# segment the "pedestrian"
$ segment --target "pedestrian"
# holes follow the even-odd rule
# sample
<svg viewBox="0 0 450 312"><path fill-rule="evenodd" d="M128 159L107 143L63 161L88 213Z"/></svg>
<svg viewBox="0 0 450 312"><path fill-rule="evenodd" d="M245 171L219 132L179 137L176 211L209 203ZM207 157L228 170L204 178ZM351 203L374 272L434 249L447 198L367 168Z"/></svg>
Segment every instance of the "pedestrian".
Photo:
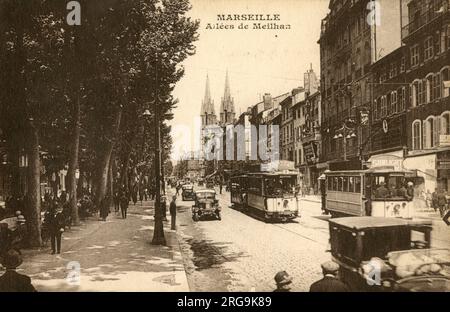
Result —
<svg viewBox="0 0 450 312"><path fill-rule="evenodd" d="M126 192L123 192L121 197L120 200L120 207L123 220L124 219L126 219L127 215L127 211L129 203L129 200L127 194L126 196Z"/></svg>
<svg viewBox="0 0 450 312"><path fill-rule="evenodd" d="M221 195L222 193L222 189L223 185L222 187L222 182L219 182L219 190Z"/></svg>
<svg viewBox="0 0 450 312"><path fill-rule="evenodd" d="M174 195L170 204L170 208L169 209L171 217L171 230L176 230L176 215L177 211L176 202L176 195Z"/></svg>
<svg viewBox="0 0 450 312"><path fill-rule="evenodd" d="M432 195L429 189L428 189L425 195L426 205L427 208L432 208Z"/></svg>
<svg viewBox="0 0 450 312"><path fill-rule="evenodd" d="M139 194L139 199L141 203L141 207L143 205L144 193L143 189L140 189Z"/></svg>
<svg viewBox="0 0 450 312"><path fill-rule="evenodd" d="M104 221L106 221L106 219L109 213L109 196L107 195L101 200L100 205L100 218Z"/></svg>
<svg viewBox="0 0 450 312"><path fill-rule="evenodd" d="M178 196L179 195L179 191L181 188L181 184L178 184L176 187L176 195Z"/></svg>
<svg viewBox="0 0 450 312"><path fill-rule="evenodd" d="M7 269L4 274L0 278L0 292L37 292L31 282L31 278L25 275L17 273L16 269L21 265L23 261L21 256L19 252L13 249L11 249L3 255L1 265Z"/></svg>
<svg viewBox="0 0 450 312"><path fill-rule="evenodd" d="M437 203L439 210L441 218L443 218L445 214L445 212L447 208L447 201L446 192L442 189L440 189L437 194Z"/></svg>
<svg viewBox="0 0 450 312"><path fill-rule="evenodd" d="M414 183L410 181L407 184L407 200L413 200L414 196Z"/></svg>
<svg viewBox="0 0 450 312"><path fill-rule="evenodd" d="M138 197L137 193L137 190L135 189L133 189L132 196L133 204L136 205L137 201L137 195Z"/></svg>
<svg viewBox="0 0 450 312"><path fill-rule="evenodd" d="M328 261L321 265L324 277L320 280L314 283L310 287L310 292L348 292L349 290L346 284L338 279L339 266L336 262L332 261Z"/></svg>
<svg viewBox="0 0 450 312"><path fill-rule="evenodd" d="M154 200L155 198L155 190L152 186L152 188L150 188L150 194L151 200Z"/></svg>
<svg viewBox="0 0 450 312"><path fill-rule="evenodd" d="M438 199L437 201L438 195L438 190L436 187L435 190L432 194L432 209L433 207L436 213L438 209Z"/></svg>
<svg viewBox="0 0 450 312"><path fill-rule="evenodd" d="M117 216L119 212L120 202L120 196L118 191L117 190L114 194L113 200L114 202L114 207L115 213Z"/></svg>
<svg viewBox="0 0 450 312"><path fill-rule="evenodd" d="M389 193L389 191L386 187L384 182L381 182L379 187L377 189L375 195L375 197L379 199L388 197Z"/></svg>
<svg viewBox="0 0 450 312"><path fill-rule="evenodd" d="M62 235L65 229L65 219L62 210L61 206L55 207L55 205L48 211L49 228L50 236L51 240L52 254L60 254L61 248L61 241Z"/></svg>
<svg viewBox="0 0 450 312"><path fill-rule="evenodd" d="M290 292L290 285L292 282L292 277L285 271L281 271L277 273L274 278L275 280L276 286L277 288L273 291L276 292Z"/></svg>
<svg viewBox="0 0 450 312"><path fill-rule="evenodd" d="M164 221L168 221L167 218L167 210L166 197L163 195L161 195L161 202L160 204L162 220Z"/></svg>

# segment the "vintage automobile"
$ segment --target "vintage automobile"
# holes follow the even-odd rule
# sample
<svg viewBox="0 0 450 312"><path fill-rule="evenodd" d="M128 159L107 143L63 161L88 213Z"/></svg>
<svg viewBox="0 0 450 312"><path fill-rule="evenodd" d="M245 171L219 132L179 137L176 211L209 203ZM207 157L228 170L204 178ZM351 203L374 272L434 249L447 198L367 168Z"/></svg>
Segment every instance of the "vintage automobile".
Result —
<svg viewBox="0 0 450 312"><path fill-rule="evenodd" d="M211 189L206 189L204 190L200 190L195 192L195 202L192 208L192 217L195 222L199 221L201 217L211 216L221 221L221 209L218 202L216 198L216 194L215 190Z"/></svg>
<svg viewBox="0 0 450 312"><path fill-rule="evenodd" d="M450 291L450 249L444 249L430 248L430 242L432 226L430 221L419 221L396 218L372 217L343 217L329 220L331 252L333 260L340 265L339 278L349 286L352 291L381 291L385 292L406 291Z"/></svg>
<svg viewBox="0 0 450 312"><path fill-rule="evenodd" d="M183 185L182 186L182 200L185 201L190 201L195 199L195 195L194 188L192 184L185 184Z"/></svg>

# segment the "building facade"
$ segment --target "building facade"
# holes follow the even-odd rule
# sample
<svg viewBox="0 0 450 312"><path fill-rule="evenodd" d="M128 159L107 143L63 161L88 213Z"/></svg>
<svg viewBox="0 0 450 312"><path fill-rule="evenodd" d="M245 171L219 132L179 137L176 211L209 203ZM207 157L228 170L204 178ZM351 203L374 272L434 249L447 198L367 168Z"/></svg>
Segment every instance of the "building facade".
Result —
<svg viewBox="0 0 450 312"><path fill-rule="evenodd" d="M371 88L373 84L371 73L371 65L400 45L400 37L396 30L400 31L399 19L401 8L397 1L377 1L377 6L372 7L368 0L331 0L329 4L330 13L322 20L321 35L319 41L321 53L321 79L322 125L321 129L323 153L320 167L331 169L359 169L363 167L363 163L370 155L370 132L369 117L372 99ZM379 17L385 17L380 24L378 20Z"/></svg>
<svg viewBox="0 0 450 312"><path fill-rule="evenodd" d="M303 88L293 89L290 96L285 99L280 103L281 113L280 141L280 149L281 160L294 161L294 121L292 108L295 104L296 95L304 90Z"/></svg>
<svg viewBox="0 0 450 312"><path fill-rule="evenodd" d="M399 154L402 156L403 151L407 144L407 131L406 114L409 107L409 84L406 79L406 51L405 47L401 47L378 61L372 67L373 78L372 93L373 103L372 101L371 116L371 155L388 154Z"/></svg>
<svg viewBox="0 0 450 312"><path fill-rule="evenodd" d="M450 99L449 95L450 79L449 73L450 69L450 0L403 0L408 12L402 22L402 40L405 48L406 70L406 78L410 85L410 107L406 115L407 146L408 150L405 161L405 166L416 169L425 178L425 189L432 191L438 186L450 192Z"/></svg>

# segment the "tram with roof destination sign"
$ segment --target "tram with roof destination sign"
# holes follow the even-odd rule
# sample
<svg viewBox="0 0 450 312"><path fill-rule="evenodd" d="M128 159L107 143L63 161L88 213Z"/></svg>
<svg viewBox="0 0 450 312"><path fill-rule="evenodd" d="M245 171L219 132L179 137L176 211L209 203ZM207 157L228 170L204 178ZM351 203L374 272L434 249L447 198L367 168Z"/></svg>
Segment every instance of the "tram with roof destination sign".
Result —
<svg viewBox="0 0 450 312"><path fill-rule="evenodd" d="M243 174L231 178L231 202L233 207L268 222L275 221L285 222L294 219L299 216L299 201L296 194L297 184L297 172L289 169L280 170L272 169L262 166L260 171Z"/></svg>
<svg viewBox="0 0 450 312"><path fill-rule="evenodd" d="M382 166L364 170L330 171L325 171L326 181L326 185L325 208L333 217L348 216L370 216L383 217L412 218L416 204L414 195L416 186L423 183L423 178L417 175L416 171L401 170L388 166Z"/></svg>

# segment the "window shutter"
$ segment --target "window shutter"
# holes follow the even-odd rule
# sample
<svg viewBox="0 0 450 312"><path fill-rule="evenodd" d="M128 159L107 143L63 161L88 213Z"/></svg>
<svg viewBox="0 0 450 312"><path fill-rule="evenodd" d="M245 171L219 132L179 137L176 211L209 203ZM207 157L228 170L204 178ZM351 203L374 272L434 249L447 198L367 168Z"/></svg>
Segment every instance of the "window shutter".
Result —
<svg viewBox="0 0 450 312"><path fill-rule="evenodd" d="M440 126L440 118L438 117L436 117L432 120L434 121L433 130L433 134L434 138L433 143L434 141L434 146L431 147L435 147L439 146L439 142Z"/></svg>
<svg viewBox="0 0 450 312"><path fill-rule="evenodd" d="M409 100L411 107L415 107L416 106L415 99L413 93L413 84L410 84L409 89Z"/></svg>
<svg viewBox="0 0 450 312"><path fill-rule="evenodd" d="M425 149L429 148L429 123L426 119L424 122L423 120L423 136L422 134L423 140L423 148Z"/></svg>

